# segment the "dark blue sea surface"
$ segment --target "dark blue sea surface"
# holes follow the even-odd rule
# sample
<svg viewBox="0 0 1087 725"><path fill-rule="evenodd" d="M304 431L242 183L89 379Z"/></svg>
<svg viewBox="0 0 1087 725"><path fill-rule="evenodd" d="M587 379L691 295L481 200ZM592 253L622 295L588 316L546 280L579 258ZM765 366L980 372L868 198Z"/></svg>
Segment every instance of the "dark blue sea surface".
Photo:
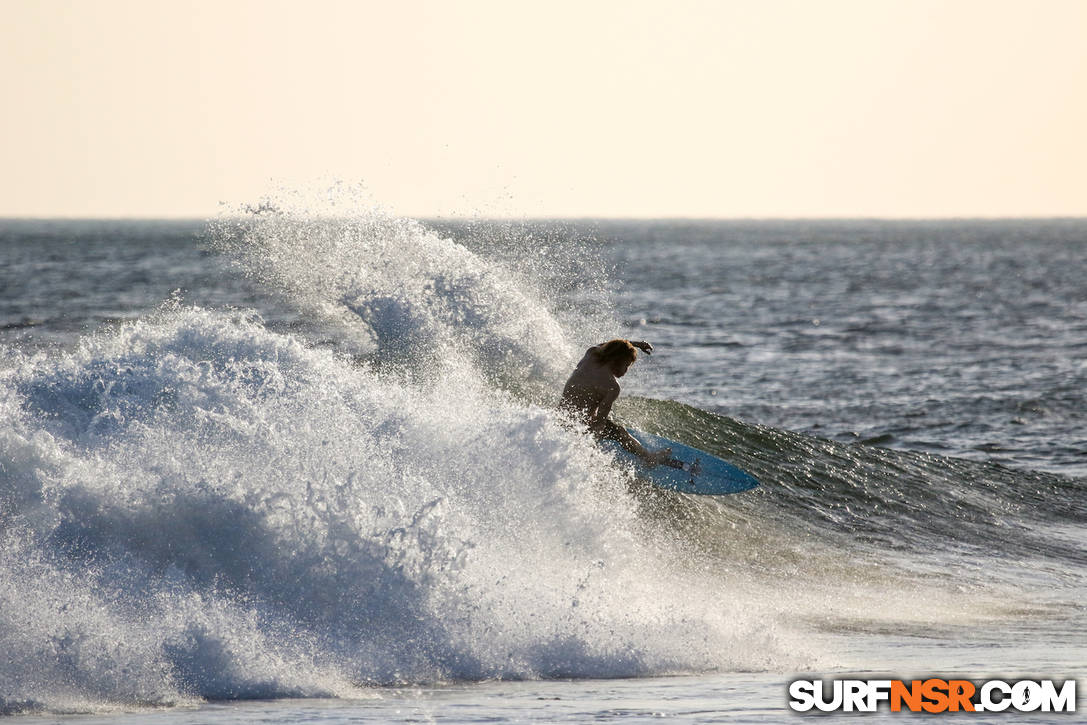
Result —
<svg viewBox="0 0 1087 725"><path fill-rule="evenodd" d="M661 362L665 396L754 422L831 437L934 452L1080 476L1087 474L1087 227L1085 221L1010 221L898 222L816 222L604 224L600 235L617 241L610 249L622 288L619 308L626 324L673 347Z"/></svg>
<svg viewBox="0 0 1087 725"><path fill-rule="evenodd" d="M0 653L0 715L168 709L167 720L376 721L405 716L469 722L498 718L582 721L595 718L770 721L786 716L785 685L796 673L1084 677L1087 554L1087 220L821 221L412 221L367 211L334 218L270 206L248 216L204 222L0 220ZM649 491L553 411L563 381L587 346L615 336L649 340L655 351L632 366L614 414L624 422L710 452L753 472L762 485L741 495L705 498Z"/></svg>

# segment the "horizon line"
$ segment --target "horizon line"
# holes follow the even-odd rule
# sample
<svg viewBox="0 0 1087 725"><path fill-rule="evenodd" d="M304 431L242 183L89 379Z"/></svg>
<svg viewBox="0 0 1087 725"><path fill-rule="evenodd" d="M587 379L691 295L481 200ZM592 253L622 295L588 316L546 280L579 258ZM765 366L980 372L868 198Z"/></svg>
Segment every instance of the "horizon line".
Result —
<svg viewBox="0 0 1087 725"><path fill-rule="evenodd" d="M414 215L394 214L380 211L391 218L410 219L422 222L610 222L788 222L880 221L893 222L973 221L1068 221L1087 220L1087 214L1079 215L969 215L899 216L888 215L828 216L718 216L680 215L646 216L582 215L563 216L449 215ZM252 217L245 215L203 216L175 215L139 215L125 216L103 215L79 215L27 216L0 215L0 222L195 222L208 222L223 219L244 219ZM337 216L327 218L352 218L348 215ZM314 215L318 218L326 215Z"/></svg>

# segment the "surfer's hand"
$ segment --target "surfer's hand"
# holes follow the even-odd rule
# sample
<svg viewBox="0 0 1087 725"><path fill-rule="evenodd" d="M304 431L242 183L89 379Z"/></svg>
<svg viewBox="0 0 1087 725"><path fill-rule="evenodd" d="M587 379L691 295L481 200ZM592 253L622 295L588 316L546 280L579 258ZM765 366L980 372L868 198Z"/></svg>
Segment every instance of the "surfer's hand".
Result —
<svg viewBox="0 0 1087 725"><path fill-rule="evenodd" d="M645 341L632 341L631 339L630 344L637 348L641 349L643 351L647 354L652 354L653 348L651 344Z"/></svg>

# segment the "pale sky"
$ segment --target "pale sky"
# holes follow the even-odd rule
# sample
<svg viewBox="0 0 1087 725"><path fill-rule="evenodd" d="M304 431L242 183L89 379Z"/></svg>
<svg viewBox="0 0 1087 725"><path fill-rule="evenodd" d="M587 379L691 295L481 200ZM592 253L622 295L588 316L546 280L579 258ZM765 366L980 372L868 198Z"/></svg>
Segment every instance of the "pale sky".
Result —
<svg viewBox="0 0 1087 725"><path fill-rule="evenodd" d="M397 213L412 216L815 217L1087 216L1087 0L951 0L489 1L379 2L216 0L0 0L0 216L211 216L280 188L305 188L332 180L363 184L375 201Z"/></svg>

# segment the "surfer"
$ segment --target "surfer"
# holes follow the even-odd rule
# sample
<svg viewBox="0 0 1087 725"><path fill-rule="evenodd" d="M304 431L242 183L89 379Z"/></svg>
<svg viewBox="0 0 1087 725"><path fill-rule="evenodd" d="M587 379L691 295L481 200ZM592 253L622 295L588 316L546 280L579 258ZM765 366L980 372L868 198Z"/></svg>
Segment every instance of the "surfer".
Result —
<svg viewBox="0 0 1087 725"><path fill-rule="evenodd" d="M560 407L585 423L591 433L599 440L613 440L651 464L674 465L670 448L652 452L645 448L622 427L609 418L611 409L621 390L617 379L625 375L631 364L637 359L639 349L650 355L653 348L648 342L615 339L589 348L564 386Z"/></svg>

